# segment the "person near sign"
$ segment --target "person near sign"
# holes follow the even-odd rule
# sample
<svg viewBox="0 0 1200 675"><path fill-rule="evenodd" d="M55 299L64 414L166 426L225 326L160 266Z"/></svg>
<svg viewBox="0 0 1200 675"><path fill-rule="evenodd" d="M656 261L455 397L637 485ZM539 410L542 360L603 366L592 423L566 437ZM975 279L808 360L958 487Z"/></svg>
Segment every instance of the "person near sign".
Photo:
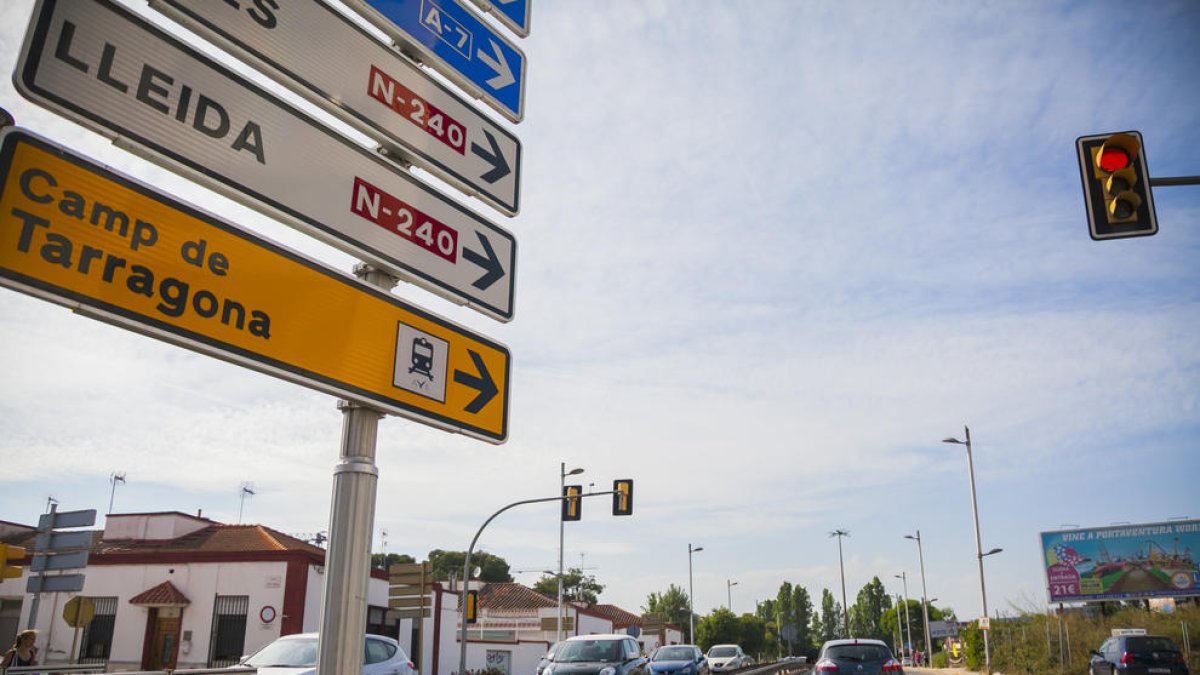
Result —
<svg viewBox="0 0 1200 675"><path fill-rule="evenodd" d="M37 665L37 653L36 640L37 634L35 630L29 629L17 634L13 647L6 652L0 664L0 668L6 669L10 667Z"/></svg>

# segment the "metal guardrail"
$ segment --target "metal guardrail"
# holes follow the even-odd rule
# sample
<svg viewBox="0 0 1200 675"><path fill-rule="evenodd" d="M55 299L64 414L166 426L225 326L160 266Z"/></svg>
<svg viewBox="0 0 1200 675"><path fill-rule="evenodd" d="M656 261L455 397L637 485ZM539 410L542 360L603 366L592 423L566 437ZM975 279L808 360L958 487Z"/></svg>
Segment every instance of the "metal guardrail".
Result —
<svg viewBox="0 0 1200 675"><path fill-rule="evenodd" d="M75 673L82 674L98 674L119 673L123 675L233 675L258 673L258 669L244 666L232 668L188 668L157 670L108 670L108 664L100 663L78 665L15 665L11 668L5 669L0 669L0 675L20 675L24 674L55 675Z"/></svg>
<svg viewBox="0 0 1200 675"><path fill-rule="evenodd" d="M0 668L0 675L18 675L28 673L35 673L49 675L56 675L62 673L75 673L79 674L98 673L105 673L106 664L83 664L81 665L57 665L13 666L6 669Z"/></svg>

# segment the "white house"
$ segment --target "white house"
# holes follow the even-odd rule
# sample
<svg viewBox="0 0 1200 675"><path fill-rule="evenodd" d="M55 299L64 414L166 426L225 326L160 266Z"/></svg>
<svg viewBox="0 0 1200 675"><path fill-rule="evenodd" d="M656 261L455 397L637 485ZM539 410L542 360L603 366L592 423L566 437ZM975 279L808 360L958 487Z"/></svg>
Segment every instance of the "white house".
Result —
<svg viewBox="0 0 1200 675"><path fill-rule="evenodd" d="M39 599L35 621L44 663L107 663L110 670L219 667L231 664L282 635L319 630L325 549L261 525L230 525L178 512L108 514L103 531L94 531L86 569L84 584L81 593L42 593ZM467 669L494 667L509 675L532 675L538 660L555 640L556 602L520 584L474 584L480 591L480 623L468 626ZM397 619L388 609L388 574L373 568L369 582L367 632L396 637L425 675L456 675L459 664L459 593L435 582L429 602L430 613L418 631L413 619ZM648 653L662 643L678 642L683 634L676 627L657 628L653 635L643 632L640 617L610 605L589 606L573 602L565 610L573 626L567 635L619 632L637 636ZM28 626L34 598L25 592L27 576L0 580L0 644L10 644L18 629ZM92 600L95 618L77 634L63 619L64 604L77 594ZM36 528L0 521L0 541L33 550ZM412 649L420 634L422 649Z"/></svg>

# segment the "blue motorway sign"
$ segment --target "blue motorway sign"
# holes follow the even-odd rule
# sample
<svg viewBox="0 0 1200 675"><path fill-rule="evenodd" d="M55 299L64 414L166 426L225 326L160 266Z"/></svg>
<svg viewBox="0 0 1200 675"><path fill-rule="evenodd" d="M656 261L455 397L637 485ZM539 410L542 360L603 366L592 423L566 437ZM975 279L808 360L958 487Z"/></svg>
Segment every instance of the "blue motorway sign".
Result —
<svg viewBox="0 0 1200 675"><path fill-rule="evenodd" d="M525 61L523 52L480 17L457 0L350 0L350 4L366 19L413 51L418 58L488 104L513 122L520 122L523 116Z"/></svg>
<svg viewBox="0 0 1200 675"><path fill-rule="evenodd" d="M532 0L473 0L473 2L483 10L491 13L508 28L521 37L527 37L529 33L530 15L530 7Z"/></svg>

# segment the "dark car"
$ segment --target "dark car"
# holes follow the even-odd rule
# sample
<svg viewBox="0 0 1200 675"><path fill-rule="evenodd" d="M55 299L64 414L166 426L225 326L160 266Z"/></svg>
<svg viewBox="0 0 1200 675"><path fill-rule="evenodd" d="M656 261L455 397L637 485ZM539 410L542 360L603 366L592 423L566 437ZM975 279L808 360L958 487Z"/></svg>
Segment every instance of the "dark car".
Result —
<svg viewBox="0 0 1200 675"><path fill-rule="evenodd" d="M904 673L901 663L894 658L889 647L883 641L870 639L841 639L824 642L813 671L817 673L849 673L855 675L880 675L884 673L893 673L900 675Z"/></svg>
<svg viewBox="0 0 1200 675"><path fill-rule="evenodd" d="M610 634L612 635L592 635L571 637L559 644L552 659L542 671L542 675L647 675L647 660L641 653L640 647L634 638L628 635Z"/></svg>
<svg viewBox="0 0 1200 675"><path fill-rule="evenodd" d="M709 668L705 656L696 645L671 645L661 647L655 651L649 662L649 670L652 675L709 675Z"/></svg>
<svg viewBox="0 0 1200 675"><path fill-rule="evenodd" d="M1089 668L1090 675L1189 675L1189 669L1180 650L1169 637L1139 634L1113 636L1104 641L1098 650L1093 651Z"/></svg>

